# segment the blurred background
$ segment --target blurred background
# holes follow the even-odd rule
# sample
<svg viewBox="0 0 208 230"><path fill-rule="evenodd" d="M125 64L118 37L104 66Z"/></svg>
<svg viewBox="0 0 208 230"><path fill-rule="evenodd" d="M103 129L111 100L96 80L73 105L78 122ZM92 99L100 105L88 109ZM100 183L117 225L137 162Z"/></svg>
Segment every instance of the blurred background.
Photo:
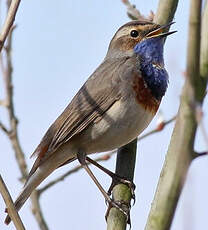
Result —
<svg viewBox="0 0 208 230"><path fill-rule="evenodd" d="M22 1L16 17L17 26L13 35L13 49L12 53L14 70L13 75L15 111L19 121L19 137L30 169L34 160L29 157L50 125L63 110L81 86L102 61L105 56L109 43L114 34L119 27L130 20L126 14L126 8L121 1L83 1L79 0L75 1L62 0L58 2L53 0ZM106 210L104 198L95 186L85 171L81 170L45 192L41 196L41 207L50 230L61 229L72 229L77 230L87 228L93 230L106 228L104 215ZM131 212L132 220L132 229L144 229L146 221L170 139L174 123L172 123L159 133L148 137L138 143L137 162L135 172L136 196L136 203ZM208 157L202 157L192 162L187 178L177 209L171 229L176 230L188 229L193 230L206 230L208 223L207 215L208 211ZM172 29L179 31L167 39L165 47L165 63L170 77L168 91L162 102L160 109L165 119L169 119L177 113L181 90L184 80L184 73L186 66L186 48L188 27L189 1L179 1L178 7ZM23 185L19 182L20 175L10 143L7 137L0 130L0 172L14 200ZM30 201L28 201L22 209L20 214L27 230L37 230L38 226L30 210ZM145 15L149 15L150 10L156 12L158 0L141 1L130 1ZM198 152L207 151L207 146L199 129L197 133L195 148ZM8 228L3 224L5 207L2 197L0 197L0 229L15 229L12 223ZM77 162L59 169L48 178L40 187L68 170L78 163ZM98 170L93 168L101 183L107 189L111 181L108 177ZM114 155L110 160L101 164L114 171L116 159ZM208 119L208 112L207 99L205 99L204 108L204 123L207 129ZM0 120L7 124L7 114L4 108L0 107ZM0 77L0 99L4 98L5 92L2 77ZM157 115L145 132L152 130L157 124L158 117ZM1 21L5 18L1 16Z"/></svg>

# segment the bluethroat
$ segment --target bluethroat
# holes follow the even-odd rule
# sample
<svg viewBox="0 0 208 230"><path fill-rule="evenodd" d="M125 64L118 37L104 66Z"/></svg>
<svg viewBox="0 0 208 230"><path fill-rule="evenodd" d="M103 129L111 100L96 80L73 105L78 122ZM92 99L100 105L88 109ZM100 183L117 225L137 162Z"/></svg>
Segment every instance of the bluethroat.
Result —
<svg viewBox="0 0 208 230"><path fill-rule="evenodd" d="M130 142L138 136L149 124L158 110L161 100L165 93L168 85L168 74L164 67L163 52L164 38L176 31L166 32L166 30L172 23L163 26L147 21L132 21L119 28L111 41L105 58L100 65L84 84L63 112L49 128L36 149L32 155L37 157L29 174L22 191L15 202L16 210L20 209L36 187L57 168L78 159L83 167L94 181L108 202L115 207L120 208L109 196L99 183L86 163L88 161L94 164L112 176L115 175L93 161L87 155L94 153L108 151L118 148ZM7 225L11 221L9 216L7 216L5 222Z"/></svg>

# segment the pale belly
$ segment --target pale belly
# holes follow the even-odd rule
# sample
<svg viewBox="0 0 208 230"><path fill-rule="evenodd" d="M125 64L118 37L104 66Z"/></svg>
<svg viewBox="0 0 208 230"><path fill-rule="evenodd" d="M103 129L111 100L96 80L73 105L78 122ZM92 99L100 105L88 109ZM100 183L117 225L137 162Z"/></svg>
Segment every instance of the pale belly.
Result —
<svg viewBox="0 0 208 230"><path fill-rule="evenodd" d="M109 109L102 119L90 126L84 131L82 133L79 137L79 147L87 154L99 152L109 151L115 149L124 145L128 143L137 137L148 125L151 121L155 114L154 114L149 111L147 111L134 100L128 100L128 102L122 102L118 101Z"/></svg>

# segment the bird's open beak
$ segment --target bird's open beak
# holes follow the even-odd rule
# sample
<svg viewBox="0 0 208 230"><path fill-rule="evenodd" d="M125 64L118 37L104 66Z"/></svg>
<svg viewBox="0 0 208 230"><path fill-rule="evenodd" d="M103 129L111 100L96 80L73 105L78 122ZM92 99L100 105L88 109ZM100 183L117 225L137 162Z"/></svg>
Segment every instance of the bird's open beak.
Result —
<svg viewBox="0 0 208 230"><path fill-rule="evenodd" d="M175 31L165 32L167 28L171 26L171 25L175 23L176 22L172 22L170 23L169 23L165 25L161 26L158 28L150 32L146 35L146 38L161 37L165 37L178 31Z"/></svg>

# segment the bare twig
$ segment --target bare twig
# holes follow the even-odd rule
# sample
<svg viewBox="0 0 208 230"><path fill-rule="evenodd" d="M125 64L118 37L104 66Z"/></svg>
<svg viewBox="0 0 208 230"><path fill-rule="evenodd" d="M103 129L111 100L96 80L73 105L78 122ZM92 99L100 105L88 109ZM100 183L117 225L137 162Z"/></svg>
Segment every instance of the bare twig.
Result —
<svg viewBox="0 0 208 230"><path fill-rule="evenodd" d="M166 121L159 123L157 127L150 131L145 134L142 135L138 137L138 141L139 141L151 135L159 132L162 131L165 127L167 125L174 121L176 118L176 116L175 116L170 119Z"/></svg>
<svg viewBox="0 0 208 230"><path fill-rule="evenodd" d="M6 135L10 135L10 132L9 131L1 121L0 122L0 128Z"/></svg>
<svg viewBox="0 0 208 230"><path fill-rule="evenodd" d="M10 133L9 137L13 148L15 153L15 156L17 161L22 175L22 179L25 180L27 176L27 168L25 160L25 157L20 144L19 141L17 126L18 122L15 114L13 100L13 95L12 74L13 74L12 59L11 53L12 47L12 30L8 35L7 43L5 51L6 53L5 69L3 77L4 79L5 88L6 96L6 107L9 115Z"/></svg>
<svg viewBox="0 0 208 230"><path fill-rule="evenodd" d="M147 17L146 17L140 13L140 12L136 7L135 5L131 4L129 0L122 0L122 2L126 5L127 9L127 15L128 15L130 19L134 20L149 21L153 21L154 15L153 11L151 11L149 16Z"/></svg>
<svg viewBox="0 0 208 230"><path fill-rule="evenodd" d="M40 204L39 194L38 190L34 190L32 194L31 195L30 199L32 203L32 207L31 207L33 215L34 215L37 222L41 230L47 230L48 228L47 224L43 216L42 210Z"/></svg>
<svg viewBox="0 0 208 230"><path fill-rule="evenodd" d="M18 124L14 109L13 98L13 94L12 75L13 71L12 62L11 52L12 48L12 33L15 26L12 26L20 1L13 0L12 2L9 0L7 1L8 13L7 18L3 27L2 32L0 35L0 51L4 43L7 35L8 35L7 43L5 49L5 58L6 60L3 66L3 60L1 60L1 66L4 80L6 96L5 103L8 112L10 129L7 129L1 122L0 125L1 129L6 133L10 140L15 153L16 160L22 176L22 182L24 182L28 174L27 167L24 154L21 146L19 141L18 130ZM41 230L48 230L48 228L42 214L39 203L38 196L33 195L31 200L32 202L32 207L33 213L38 223Z"/></svg>
<svg viewBox="0 0 208 230"><path fill-rule="evenodd" d="M208 152L204 152L196 153L198 152L193 152L192 154L192 158L195 159L199 157L206 156L208 155Z"/></svg>
<svg viewBox="0 0 208 230"><path fill-rule="evenodd" d="M2 49L2 48L4 45L6 39L12 26L14 22L17 11L21 0L11 0L13 1L8 1L8 3L11 3L9 7L9 8L6 19L2 28L0 35L0 53Z"/></svg>
<svg viewBox="0 0 208 230"><path fill-rule="evenodd" d="M7 207L7 211L13 222L17 230L25 230L24 226L16 209L13 202L8 190L0 174L0 191L5 203Z"/></svg>

